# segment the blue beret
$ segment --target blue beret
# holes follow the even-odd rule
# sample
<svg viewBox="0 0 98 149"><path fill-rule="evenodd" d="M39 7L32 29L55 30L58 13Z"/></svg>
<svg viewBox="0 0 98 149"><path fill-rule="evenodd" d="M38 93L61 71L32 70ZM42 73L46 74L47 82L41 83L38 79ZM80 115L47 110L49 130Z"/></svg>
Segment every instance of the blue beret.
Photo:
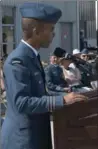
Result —
<svg viewBox="0 0 98 149"><path fill-rule="evenodd" d="M20 7L20 11L23 18L31 18L46 21L44 22L55 23L58 21L62 14L61 10L52 6L46 4L40 3L25 3Z"/></svg>

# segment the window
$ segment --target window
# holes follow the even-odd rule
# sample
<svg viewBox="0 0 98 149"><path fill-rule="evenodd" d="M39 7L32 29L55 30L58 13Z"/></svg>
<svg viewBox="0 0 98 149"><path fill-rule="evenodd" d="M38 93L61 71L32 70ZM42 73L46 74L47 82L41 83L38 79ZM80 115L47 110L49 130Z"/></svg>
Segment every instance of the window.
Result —
<svg viewBox="0 0 98 149"><path fill-rule="evenodd" d="M83 30L84 30L84 37L87 39L95 39L96 37L96 33L95 20L93 21L80 21L80 29Z"/></svg>
<svg viewBox="0 0 98 149"><path fill-rule="evenodd" d="M10 7L2 7L2 56L4 56L8 54L14 49L15 45L15 39L14 36L15 38L14 32L15 28L14 21L14 8Z"/></svg>
<svg viewBox="0 0 98 149"><path fill-rule="evenodd" d="M84 30L84 37L87 39L96 39L96 28L95 24L96 26L95 17L95 1L81 1L79 2L80 6L79 4L80 16L80 30Z"/></svg>
<svg viewBox="0 0 98 149"><path fill-rule="evenodd" d="M2 24L14 24L14 18L13 13L14 15L14 9L11 7L2 7Z"/></svg>
<svg viewBox="0 0 98 149"><path fill-rule="evenodd" d="M92 38L96 38L96 30L95 21L87 21L87 37L88 39Z"/></svg>

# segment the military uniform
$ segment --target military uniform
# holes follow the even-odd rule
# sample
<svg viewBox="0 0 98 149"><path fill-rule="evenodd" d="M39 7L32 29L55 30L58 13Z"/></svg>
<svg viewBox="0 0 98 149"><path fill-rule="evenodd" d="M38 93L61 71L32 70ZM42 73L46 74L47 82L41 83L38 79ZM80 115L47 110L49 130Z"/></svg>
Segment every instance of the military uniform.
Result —
<svg viewBox="0 0 98 149"><path fill-rule="evenodd" d="M51 149L51 144L50 123L50 112L63 106L63 97L61 96L48 96L46 93L45 84L45 80L43 70L40 62L37 56L38 56L36 52L29 45L22 41L21 41L18 47L10 54L5 62L3 70L5 87L6 91L7 103L7 109L4 123L3 124L1 134L2 139L1 144L1 148L4 149ZM22 17L40 19L49 22L55 22L59 19L61 15L61 11L60 10L50 6L38 3L31 3L27 4L27 3L20 8L21 10Z"/></svg>
<svg viewBox="0 0 98 149"><path fill-rule="evenodd" d="M65 90L64 88L68 87L68 85L64 78L63 70L60 66L59 64L56 64L57 62L56 63L48 65L45 69L46 83L48 90L51 91L57 92L63 94L61 93L66 91ZM52 53L51 52L51 56L56 56L56 58L63 58L66 52L64 52L66 51L60 48L61 47L56 47Z"/></svg>
<svg viewBox="0 0 98 149"><path fill-rule="evenodd" d="M45 69L46 83L48 90L58 92L63 92L66 90L63 88L67 87L67 83L64 78L63 75L63 71L61 67L57 64L52 64L48 65Z"/></svg>

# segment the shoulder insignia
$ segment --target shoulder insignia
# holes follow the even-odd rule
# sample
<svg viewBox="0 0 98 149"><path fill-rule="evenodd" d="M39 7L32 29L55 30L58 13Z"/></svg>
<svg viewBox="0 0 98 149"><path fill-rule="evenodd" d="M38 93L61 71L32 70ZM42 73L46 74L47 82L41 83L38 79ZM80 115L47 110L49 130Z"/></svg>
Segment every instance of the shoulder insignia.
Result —
<svg viewBox="0 0 98 149"><path fill-rule="evenodd" d="M20 64L23 65L23 61L19 59L14 59L11 61L12 65L16 64Z"/></svg>

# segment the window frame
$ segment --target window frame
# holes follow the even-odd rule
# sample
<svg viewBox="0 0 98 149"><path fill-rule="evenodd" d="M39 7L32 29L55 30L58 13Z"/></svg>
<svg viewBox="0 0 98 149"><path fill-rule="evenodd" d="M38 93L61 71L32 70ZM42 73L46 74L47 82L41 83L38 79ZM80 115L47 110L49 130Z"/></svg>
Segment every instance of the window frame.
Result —
<svg viewBox="0 0 98 149"><path fill-rule="evenodd" d="M15 11L16 11L15 7L9 6L4 6L0 8L3 9L5 8L3 7L7 8L5 7L12 9L13 14L12 12L13 15L12 18L13 16L14 20L13 24L5 24L2 22L1 21L2 31L2 35L3 35L3 27L13 27L14 31L13 32L13 42L11 42L11 45L12 43L14 48L16 44L15 39ZM4 44L8 45L10 43L5 42L3 42L3 36L2 36L2 40L1 49L1 55L2 57L4 53L3 52L3 46ZM1 19L2 21L3 16L2 14ZM12 48L12 50L13 50L13 49ZM8 54L9 54L9 53L8 52Z"/></svg>

